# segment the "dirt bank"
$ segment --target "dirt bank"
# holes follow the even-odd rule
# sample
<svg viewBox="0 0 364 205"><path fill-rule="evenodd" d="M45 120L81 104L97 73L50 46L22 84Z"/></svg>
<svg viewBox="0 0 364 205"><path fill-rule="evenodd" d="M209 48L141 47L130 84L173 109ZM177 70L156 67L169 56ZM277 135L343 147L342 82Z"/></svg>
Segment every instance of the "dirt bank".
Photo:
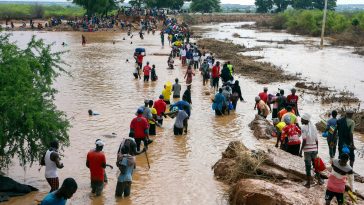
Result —
<svg viewBox="0 0 364 205"><path fill-rule="evenodd" d="M354 120L356 125L355 127L355 131L364 134L364 111L363 110L355 112L353 116L353 120ZM323 115L325 119L328 118L328 117L332 111L333 110L337 110L340 115L345 115L345 106L344 108L342 107L343 108L332 109L323 114ZM322 122L317 122L316 125L317 129L322 132L325 131L326 127L325 126Z"/></svg>
<svg viewBox="0 0 364 205"><path fill-rule="evenodd" d="M310 94L316 96L321 103L324 104L341 103L345 105L360 103L360 101L353 93L346 90L343 90L339 91L328 87L321 84L323 83L307 82L296 82L295 87L299 89L303 93Z"/></svg>
<svg viewBox="0 0 364 205"><path fill-rule="evenodd" d="M208 51L213 53L220 59L226 61L230 61L235 67L235 72L247 77L254 79L258 83L265 84L275 82L284 82L290 80L298 80L300 77L288 73L283 71L282 68L276 66L270 63L265 62L261 62L255 61L255 57L241 55L240 53L253 50L251 49L246 49L244 45L237 45L227 41L220 41L212 39L201 39L196 42L204 51ZM261 49L260 47L255 49Z"/></svg>
<svg viewBox="0 0 364 205"><path fill-rule="evenodd" d="M222 153L222 157L213 167L216 178L230 185L228 193L230 204L266 204L270 205L281 204L285 205L308 204L324 204L325 185L319 185L314 179L314 185L309 189L303 186L306 178L305 173L304 162L302 157L294 156L280 149L274 147L270 141L264 140L260 140L261 143L257 144L255 150L250 150L238 141L234 141L229 144L226 150ZM256 117L251 124L251 128L255 131L263 133L267 126L261 117ZM322 173L323 178L327 178L328 171ZM359 204L363 203L362 198L360 198Z"/></svg>
<svg viewBox="0 0 364 205"><path fill-rule="evenodd" d="M245 13L239 14L226 14L214 13L212 14L202 14L204 15L196 14L185 14L181 16L182 20L188 24L191 25L203 24L208 23L212 23L231 22L242 22L246 21L253 22L266 20L270 20L273 16L269 14L249 14Z"/></svg>

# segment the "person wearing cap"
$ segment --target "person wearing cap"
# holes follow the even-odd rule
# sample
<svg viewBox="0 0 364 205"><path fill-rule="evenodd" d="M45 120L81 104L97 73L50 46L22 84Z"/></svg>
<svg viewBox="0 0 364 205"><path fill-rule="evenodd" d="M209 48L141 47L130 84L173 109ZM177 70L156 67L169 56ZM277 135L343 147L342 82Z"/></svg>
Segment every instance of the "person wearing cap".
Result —
<svg viewBox="0 0 364 205"><path fill-rule="evenodd" d="M175 84L173 84L172 88L173 94L173 98L180 98L181 86L179 83L179 79L177 77L175 80Z"/></svg>
<svg viewBox="0 0 364 205"><path fill-rule="evenodd" d="M304 152L304 160L305 164L307 181L305 185L308 188L310 188L311 182L311 171L312 163L314 166L314 161L317 157L318 153L318 138L317 136L318 132L315 126L312 122L311 120L311 116L307 113L305 113L301 118L302 128L301 126L302 136L302 144L300 152L300 156L302 156L302 152ZM320 174L316 171L316 176L318 179L320 185L324 184L323 183L322 179L320 178Z"/></svg>
<svg viewBox="0 0 364 205"><path fill-rule="evenodd" d="M265 118L269 115L269 108L267 104L262 100L261 100L259 96L256 96L255 99L255 103L256 101L254 109L257 109L258 111L258 115L259 115Z"/></svg>
<svg viewBox="0 0 364 205"><path fill-rule="evenodd" d="M158 101L157 99L154 103L154 108L156 109L157 113L157 121L161 126L163 123L163 118L164 114L166 111L167 105L164 100L164 96L162 95L160 95Z"/></svg>
<svg viewBox="0 0 364 205"><path fill-rule="evenodd" d="M293 155L299 156L301 141L300 139L301 131L297 125L295 124L291 124L291 120L290 116L286 116L284 119L284 121L286 124L286 126L282 129L281 140L284 145L283 145L288 153L290 153Z"/></svg>
<svg viewBox="0 0 364 205"><path fill-rule="evenodd" d="M338 149L340 157L343 152L343 148L347 147L350 151L349 153L350 165L353 169L355 158L354 150L356 149L354 143L353 137L353 133L355 128L355 123L353 119L352 119L354 112L353 110L346 110L346 115L337 121L337 128L336 126L335 133L337 129L338 137Z"/></svg>
<svg viewBox="0 0 364 205"><path fill-rule="evenodd" d="M354 173L352 167L347 164L347 163L349 159L349 155L345 153L342 153L339 158L340 159L334 159L331 163L332 167L332 171L329 175L327 182L327 187L326 191L325 196L326 205L330 205L331 201L335 196L338 203L338 205L343 205L344 203L344 194L346 189L348 189L354 191ZM345 186L347 181L348 181L349 186Z"/></svg>
<svg viewBox="0 0 364 205"><path fill-rule="evenodd" d="M137 111L137 116L131 121L130 128L130 132L134 134L135 141L137 146L137 150L139 153L141 142L143 141L145 149L147 149L148 140L149 132L149 125L147 119L142 115L143 113L143 109L139 108Z"/></svg>
<svg viewBox="0 0 364 205"><path fill-rule="evenodd" d="M153 115L152 117L151 111L149 107L149 100L145 99L147 100L144 100L144 106L142 106L139 108L143 110L143 118L144 116L147 120L152 119ZM137 113L134 114L137 115Z"/></svg>
<svg viewBox="0 0 364 205"><path fill-rule="evenodd" d="M298 96L296 94L296 89L294 88L291 89L291 94L287 96L287 104L291 106L295 112L297 116L300 116L298 110Z"/></svg>
<svg viewBox="0 0 364 205"><path fill-rule="evenodd" d="M277 139L275 147L279 148L279 142L281 142L281 149L283 149L281 140L281 136L283 128L287 125L285 124L287 123L279 121L279 119L277 118L273 118L272 121L273 121L274 129L274 134Z"/></svg>
<svg viewBox="0 0 364 205"><path fill-rule="evenodd" d="M143 68L144 78L144 82L147 81L149 81L150 71L151 73L151 67L149 66L149 62L147 62L147 63Z"/></svg>
<svg viewBox="0 0 364 205"><path fill-rule="evenodd" d="M96 196L100 196L102 192L104 185L105 177L106 159L105 155L102 151L105 144L102 140L96 140L95 144L96 148L89 151L87 155L86 165L90 170L91 183L92 193L96 193Z"/></svg>
<svg viewBox="0 0 364 205"><path fill-rule="evenodd" d="M183 134L183 130L185 127L185 133L187 133L188 122L189 116L187 113L187 111L189 108L189 106L185 105L183 105L183 109L181 111L179 108L178 112L174 126L174 135L181 135Z"/></svg>
<svg viewBox="0 0 364 205"><path fill-rule="evenodd" d="M59 187L59 181L57 169L61 169L65 166L60 161L60 157L58 151L59 145L58 141L52 141L50 144L50 148L45 152L41 160L41 165L46 167L45 170L45 177L51 188L50 192L52 192L58 189Z"/></svg>
<svg viewBox="0 0 364 205"><path fill-rule="evenodd" d="M40 204L41 205L66 205L67 200L70 199L77 190L78 188L78 186L76 182L73 178L66 178L63 182L61 188L55 191L50 193L45 196Z"/></svg>

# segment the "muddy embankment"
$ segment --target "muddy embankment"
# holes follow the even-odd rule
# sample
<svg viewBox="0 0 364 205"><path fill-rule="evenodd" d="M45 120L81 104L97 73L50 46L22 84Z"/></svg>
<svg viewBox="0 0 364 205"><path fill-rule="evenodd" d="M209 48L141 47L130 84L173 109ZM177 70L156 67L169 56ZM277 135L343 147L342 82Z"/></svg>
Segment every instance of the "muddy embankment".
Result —
<svg viewBox="0 0 364 205"><path fill-rule="evenodd" d="M270 205L305 205L309 204L314 205L319 205L324 204L325 185L319 185L315 179L313 184L309 190L303 185L306 179L304 160L298 156L294 156L280 149L273 146L273 140L270 134L272 126L266 119L257 116L250 124L250 127L259 141L255 150L250 150L238 141L231 142L227 148L222 154L222 158L213 166L214 173L216 178L230 185L228 192L228 196L230 204L237 205L261 204ZM363 199L362 194L357 193L358 199L358 204L363 204ZM328 171L322 172L322 178L327 178ZM356 177L357 183L362 181L362 177Z"/></svg>
<svg viewBox="0 0 364 205"><path fill-rule="evenodd" d="M181 17L183 21L189 25L193 25L210 23L214 23L235 22L254 22L266 20L270 20L273 16L270 14L251 14L247 13L237 14L228 14L218 13L214 13L212 14L183 14Z"/></svg>
<svg viewBox="0 0 364 205"><path fill-rule="evenodd" d="M255 61L261 57L259 56L247 56L243 54L246 52L264 49L260 47L247 48L243 45L238 45L228 41L223 41L212 39L205 39L199 38L206 30L193 28L193 36L197 39L197 45L205 51L214 53L220 60L229 61L235 66L235 72L242 75L250 78L261 84L267 84L277 82L297 81L296 86L300 91L301 93L310 94L316 97L316 101L323 104L338 103L349 105L361 102L352 92L344 90L337 90L325 86L320 83L306 82L299 73L294 74L286 71L279 67L267 62Z"/></svg>
<svg viewBox="0 0 364 205"><path fill-rule="evenodd" d="M237 45L227 41L220 41L212 39L201 39L197 41L198 46L205 51L214 53L219 59L226 61L230 61L235 68L235 72L253 79L257 82L262 84L266 84L274 82L282 82L290 80L299 80L299 77L288 73L283 71L282 68L276 66L270 63L254 61L257 59L256 57L240 55L239 53L250 51L257 49L262 49L257 47L253 49L247 48L243 45Z"/></svg>

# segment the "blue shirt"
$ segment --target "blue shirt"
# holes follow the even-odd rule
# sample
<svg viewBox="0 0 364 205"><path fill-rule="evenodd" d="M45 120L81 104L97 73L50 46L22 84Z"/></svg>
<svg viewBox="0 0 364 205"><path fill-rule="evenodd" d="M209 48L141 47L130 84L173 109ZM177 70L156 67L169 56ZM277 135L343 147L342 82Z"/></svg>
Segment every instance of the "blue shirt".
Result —
<svg viewBox="0 0 364 205"><path fill-rule="evenodd" d="M332 128L335 129L337 125L337 119L336 118L332 118L328 120L327 123L327 129L330 130L330 127L334 127ZM333 135L329 132L328 132L331 137Z"/></svg>
<svg viewBox="0 0 364 205"><path fill-rule="evenodd" d="M222 108L225 104L226 106L226 100L225 96L221 93L217 93L215 96L213 106L214 110L218 110L222 111Z"/></svg>
<svg viewBox="0 0 364 205"><path fill-rule="evenodd" d="M189 117L191 114L191 105L186 101L182 100L180 101L179 101L175 103L172 105L171 106L172 109L173 107L177 106L179 110L183 110L184 105L185 106L189 107L188 108L186 111Z"/></svg>
<svg viewBox="0 0 364 205"><path fill-rule="evenodd" d="M132 180L132 174L134 169L134 165L129 166L128 164L128 160L127 157L123 157L121 164L125 166L126 166L125 174L121 174L121 172L118 178L118 182L131 182Z"/></svg>
<svg viewBox="0 0 364 205"><path fill-rule="evenodd" d="M55 195L56 191L53 192L48 194L47 194L43 200L42 199L41 205L65 205L67 200L68 199L60 198L59 198Z"/></svg>

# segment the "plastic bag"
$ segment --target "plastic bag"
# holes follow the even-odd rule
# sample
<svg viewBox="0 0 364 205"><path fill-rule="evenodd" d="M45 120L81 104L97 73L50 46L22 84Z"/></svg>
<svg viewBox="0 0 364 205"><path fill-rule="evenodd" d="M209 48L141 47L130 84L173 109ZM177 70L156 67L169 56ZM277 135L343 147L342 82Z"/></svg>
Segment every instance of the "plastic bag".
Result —
<svg viewBox="0 0 364 205"><path fill-rule="evenodd" d="M326 166L322 159L319 157L318 157L314 159L314 166L315 172L321 172L325 170L326 170Z"/></svg>

